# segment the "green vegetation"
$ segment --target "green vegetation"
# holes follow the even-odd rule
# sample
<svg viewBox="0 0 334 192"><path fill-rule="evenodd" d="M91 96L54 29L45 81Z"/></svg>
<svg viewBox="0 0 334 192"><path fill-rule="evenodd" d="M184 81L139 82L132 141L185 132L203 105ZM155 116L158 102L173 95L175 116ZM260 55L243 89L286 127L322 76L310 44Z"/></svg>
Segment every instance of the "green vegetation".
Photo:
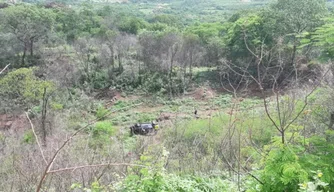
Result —
<svg viewBox="0 0 334 192"><path fill-rule="evenodd" d="M334 190L334 139L333 64L334 52L333 1L317 0L254 0L250 1L204 0L182 0L80 1L76 0L48 2L44 1L5 2L0 0L0 187L2 191L153 191L222 191L273 192L292 191L309 192ZM132 135L129 128L135 124L156 122L160 125L157 134L153 136Z"/></svg>

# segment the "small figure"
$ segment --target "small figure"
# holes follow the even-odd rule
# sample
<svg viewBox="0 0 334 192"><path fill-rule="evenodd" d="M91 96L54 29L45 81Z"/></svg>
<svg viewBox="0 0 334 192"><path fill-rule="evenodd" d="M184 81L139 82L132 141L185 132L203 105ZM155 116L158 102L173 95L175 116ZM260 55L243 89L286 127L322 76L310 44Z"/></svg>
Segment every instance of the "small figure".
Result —
<svg viewBox="0 0 334 192"><path fill-rule="evenodd" d="M200 118L199 117L197 113L197 109L195 109L194 114L196 119Z"/></svg>

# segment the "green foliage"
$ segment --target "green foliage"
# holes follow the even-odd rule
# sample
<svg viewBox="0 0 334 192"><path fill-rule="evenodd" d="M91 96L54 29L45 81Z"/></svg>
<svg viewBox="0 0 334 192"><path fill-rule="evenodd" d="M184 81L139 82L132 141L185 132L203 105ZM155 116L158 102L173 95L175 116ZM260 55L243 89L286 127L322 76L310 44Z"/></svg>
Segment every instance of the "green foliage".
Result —
<svg viewBox="0 0 334 192"><path fill-rule="evenodd" d="M81 187L83 186L79 183L73 183L71 186L71 190L83 190L85 192L99 192L108 191L110 188L107 186L102 186L99 182L99 181L95 180L97 181L95 181L91 183L89 188L85 187Z"/></svg>
<svg viewBox="0 0 334 192"><path fill-rule="evenodd" d="M24 4L15 4L4 9L3 16L1 20L4 27L4 31L14 35L23 48L22 52L23 51L21 62L19 66L24 67L34 65L36 65L39 57L34 55L35 48L34 44L41 40L45 40L49 35L53 28L55 16L52 11L36 5ZM28 49L29 51L29 58L25 59ZM28 63L25 62L28 61Z"/></svg>
<svg viewBox="0 0 334 192"><path fill-rule="evenodd" d="M48 81L41 80L36 77L32 68L21 68L8 73L7 75L0 79L0 95L4 98L11 99L15 104L22 105L29 108L38 103L43 97L44 89L49 93L53 92L55 90L55 86L52 82Z"/></svg>
<svg viewBox="0 0 334 192"><path fill-rule="evenodd" d="M35 141L35 137L32 130L29 130L25 132L23 136L23 142L27 143L28 144L33 144Z"/></svg>
<svg viewBox="0 0 334 192"><path fill-rule="evenodd" d="M334 18L330 17L330 18L325 19L325 24L317 28L315 32L310 34L308 33L304 34L305 38L306 37L303 41L303 45L305 46L307 45L314 44L322 49L322 57L325 59L330 59L334 57L334 51L333 47L334 41L333 35L334 37L334 29L333 25L334 21Z"/></svg>
<svg viewBox="0 0 334 192"><path fill-rule="evenodd" d="M91 129L90 131L92 135L92 140L90 140L89 145L90 147L95 149L98 148L102 149L103 147L108 146L111 141L111 137L115 135L116 133L116 129L112 126L112 122L110 121L104 120L106 121L100 121L95 124Z"/></svg>
<svg viewBox="0 0 334 192"><path fill-rule="evenodd" d="M327 13L326 7L325 0L296 0L292 1L286 0L278 0L277 2L272 4L272 9L274 12L274 16L276 20L280 22L279 25L276 25L276 32L283 34L299 34L306 30L310 31L316 27L320 24L320 19Z"/></svg>
<svg viewBox="0 0 334 192"><path fill-rule="evenodd" d="M141 29L145 28L147 24L146 23L144 20L136 18L126 18L122 21L124 22L120 22L119 29L119 30L130 34L134 34L136 35L139 31Z"/></svg>
<svg viewBox="0 0 334 192"><path fill-rule="evenodd" d="M78 38L82 32L83 28L78 20L80 20L80 16L73 10L69 9L71 10L61 11L56 14L56 19L57 23L56 24L55 29L58 33L60 36L64 36L65 39L69 42L71 42Z"/></svg>
<svg viewBox="0 0 334 192"><path fill-rule="evenodd" d="M92 88L97 89L103 89L109 86L110 86L110 78L107 71L105 70L103 71L97 70L92 74L91 75L90 80L92 85L91 86Z"/></svg>
<svg viewBox="0 0 334 192"><path fill-rule="evenodd" d="M222 133L223 126L221 123L225 121L228 121L228 116L224 115L220 117L212 119L212 120L201 119L193 120L189 122L187 122L185 126L184 124L182 127L186 127L185 132L184 134L185 138L193 139L199 135L207 135L208 138L211 142L215 137L219 137L223 132Z"/></svg>
<svg viewBox="0 0 334 192"><path fill-rule="evenodd" d="M114 108L119 109L127 107L127 106L131 104L124 101L118 101L114 103L116 104L113 105Z"/></svg>
<svg viewBox="0 0 334 192"><path fill-rule="evenodd" d="M198 35L198 36L201 40L203 42L207 44L208 43L210 38L216 37L221 35L223 30L224 28L225 30L225 26L220 23L203 23L201 24L197 24L190 26L185 30L188 32Z"/></svg>
<svg viewBox="0 0 334 192"><path fill-rule="evenodd" d="M224 191L237 192L237 187L233 184L226 180L216 177L211 178L203 176L179 176L171 174L162 174L158 172L156 173L148 171L142 171L145 177L141 178L136 176L128 176L124 183L125 187L119 191L139 191L156 192L154 191L160 192L165 191L188 192L206 192Z"/></svg>
<svg viewBox="0 0 334 192"><path fill-rule="evenodd" d="M69 9L65 9L55 10L56 14L56 26L55 28L59 35L65 38L68 42L72 42L80 37L87 36L93 36L101 34L105 32L103 26L102 28L101 23L102 18L97 15L96 11L91 8L89 4L85 4L77 10Z"/></svg>
<svg viewBox="0 0 334 192"><path fill-rule="evenodd" d="M298 184L306 181L308 177L308 173L302 166L299 161L298 156L287 146L281 146L270 150L269 154L264 160L264 168L261 172L261 177L260 178L264 185L260 185L261 191L271 191L275 192L288 191L298 191Z"/></svg>
<svg viewBox="0 0 334 192"><path fill-rule="evenodd" d="M139 116L137 120L139 122L151 122L155 120L156 118L156 116L152 114L146 113L141 113L137 115Z"/></svg>
<svg viewBox="0 0 334 192"><path fill-rule="evenodd" d="M313 176L313 180L308 182L305 182L301 184L299 184L300 188L298 191L301 192L321 192L325 190L328 184L320 180L323 175L324 174L320 171L318 171L313 173L315 173L315 176Z"/></svg>
<svg viewBox="0 0 334 192"><path fill-rule="evenodd" d="M115 129L113 127L111 122L109 121L100 121L95 124L95 126L92 131L92 137L95 138L108 137L113 136L115 133Z"/></svg>
<svg viewBox="0 0 334 192"><path fill-rule="evenodd" d="M232 23L228 23L227 26L226 34L224 37L224 41L227 46L229 50L229 54L228 57L235 60L239 57L249 57L251 54L248 48L252 50L257 50L257 47L263 43L267 46L271 46L272 42L272 34L268 33L269 31L265 27L267 21L265 17L263 16L261 12L255 12L257 13L252 13L241 17ZM247 43L248 49L246 46ZM253 69L248 69L251 70Z"/></svg>
<svg viewBox="0 0 334 192"><path fill-rule="evenodd" d="M228 181L218 177L209 177L204 175L196 176L191 176L185 175L181 176L173 174L167 174L163 167L170 153L163 148L161 152L161 156L157 161L147 150L140 158L140 163L147 166L145 167L133 167L133 171L138 174L131 174L127 176L124 180L114 185L114 190L119 191L143 191L152 192L173 191L182 192L189 191L196 192L205 191L209 192L222 191L238 191L235 185Z"/></svg>
<svg viewBox="0 0 334 192"><path fill-rule="evenodd" d="M329 184L329 188L333 188L334 187L334 183L332 178L334 177L334 170L331 165L332 165L333 161L333 155L332 155L334 151L333 139L334 131L330 130L328 130L327 132L326 130L324 137L318 136L313 136L309 138L304 142L306 142L306 146L305 147L310 149L307 153L300 157L300 161L303 165L303 166L308 168L309 175L313 175L312 171L317 170L322 170L323 175L321 180ZM303 148L299 146L299 150L303 150ZM297 146L296 147L298 150Z"/></svg>
<svg viewBox="0 0 334 192"><path fill-rule="evenodd" d="M222 88L223 78L228 77L232 85L236 85L240 79L234 73L245 73L240 87L249 83L248 75L258 76L258 69L272 76L280 62L292 66L293 47L299 44L300 34L307 30L306 37L301 43L308 46L314 43L327 58L334 58L333 39L333 18L326 19L323 26L316 28L322 23L321 19L326 13L323 0L278 0L265 9L240 12L234 15L226 22L230 9L237 10L241 7L263 5L262 1L243 2L238 4L224 0L175 0L170 1L143 1L139 4L130 3L118 3L103 7L103 3L93 7L87 4L46 9L40 6L26 4L12 5L1 10L0 43L1 69L9 56L16 64L26 53L33 55L33 45L41 49L35 53L42 53L39 77L48 78L64 72L64 78L72 78L76 88L65 85L58 102L50 100L49 104L59 118L67 118L66 128L78 129L86 125L86 121L98 118L99 122L86 129L87 137L77 143L87 142L94 154L92 158L137 163L144 166L126 166L124 178L113 177L107 170L98 180L93 180L91 175L83 174L84 179L90 177L86 188L76 183L71 186L73 190L94 191L238 191L233 173L226 180L224 172L231 165L236 171L240 162L243 170L248 170L261 181L263 186L240 170L241 189L247 182L250 191L311 191L334 189L334 144L334 133L327 124L334 105L331 107L332 93L323 94L328 90L309 96L311 106L285 131L286 143L280 146L279 134L267 117L262 100L250 98L236 101L231 95L221 95L216 98L207 99L208 90L204 89L202 99L178 98L167 100L164 96L170 92L175 96L202 84L211 88ZM18 104L20 111L29 109L30 114L37 118L41 111L40 104L45 88L49 94L55 90L55 85L50 81L39 79L33 69L21 68L13 71L6 70L0 77L0 107L10 104ZM94 90L112 86L122 91L123 96L146 93L145 100L154 97L157 101L146 101L145 108L133 109L131 105L142 101L117 101L108 109L92 98ZM156 137L130 137L115 125L127 127L135 121L149 122L157 118L160 112L171 113L171 124L162 122L168 129L161 129ZM272 105L272 98L268 96L268 109L274 121L282 124L290 122L292 116L302 109L304 102L286 95L279 98L280 106ZM27 130L23 136L23 144L35 142L32 132ZM2 151L2 147L7 145L7 137L0 133L0 152L7 153L8 149ZM59 188L44 190L67 191L69 186L57 183ZM314 55L304 55L297 51L295 56L313 59ZM112 120L104 116L115 109ZM194 107L198 110L200 118L194 118ZM319 98L323 99L325 104L319 105ZM313 178L314 170L321 170ZM155 17L144 16L154 12ZM264 83L273 83L264 77ZM218 168L221 172L212 175ZM38 64L36 60L28 64ZM263 57L258 63L260 53ZM0 174L6 176L0 168ZM56 181L50 180L50 186ZM282 66L283 73L287 70ZM162 144L169 150L163 149ZM11 191L21 190L16 188Z"/></svg>
<svg viewBox="0 0 334 192"><path fill-rule="evenodd" d="M50 105L53 110L62 110L64 107L64 105L60 103L55 102L51 102Z"/></svg>
<svg viewBox="0 0 334 192"><path fill-rule="evenodd" d="M172 26L175 27L180 28L182 24L180 22L180 18L178 18L174 15L160 14L161 15L157 15L152 18L151 21L152 22L158 24L156 23L165 24L168 26Z"/></svg>
<svg viewBox="0 0 334 192"><path fill-rule="evenodd" d="M4 14L3 23L6 29L7 30L15 34L19 40L26 41L30 39L37 38L47 35L47 32L51 30L53 25L54 19L54 14L49 10L35 5L25 4L18 4L14 6L10 6L4 10Z"/></svg>
<svg viewBox="0 0 334 192"><path fill-rule="evenodd" d="M102 120L106 119L107 118L106 115L108 114L109 110L107 109L102 105L98 106L98 107L96 111L96 114L95 114L97 118L97 119Z"/></svg>
<svg viewBox="0 0 334 192"><path fill-rule="evenodd" d="M166 93L167 88L168 84L168 81L167 76L159 74L160 73L155 73L153 74L148 74L146 78L144 77L145 78L143 86L147 91L149 93L155 92L159 92Z"/></svg>

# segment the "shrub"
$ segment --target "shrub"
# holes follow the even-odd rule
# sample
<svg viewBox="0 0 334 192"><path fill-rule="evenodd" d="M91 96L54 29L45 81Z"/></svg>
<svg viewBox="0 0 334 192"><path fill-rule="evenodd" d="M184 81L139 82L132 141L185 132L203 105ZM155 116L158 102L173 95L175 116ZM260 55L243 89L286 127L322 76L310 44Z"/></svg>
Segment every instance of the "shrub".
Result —
<svg viewBox="0 0 334 192"><path fill-rule="evenodd" d="M29 130L25 132L23 138L23 142L30 144L34 143L35 142L35 138L32 130Z"/></svg>
<svg viewBox="0 0 334 192"><path fill-rule="evenodd" d="M95 124L95 126L92 131L93 135L93 138L98 138L106 136L110 137L111 136L115 134L115 130L112 126L112 123L108 121L100 121Z"/></svg>
<svg viewBox="0 0 334 192"><path fill-rule="evenodd" d="M115 135L116 131L114 127L113 129L112 122L108 121L99 121L101 122L97 122L94 127L91 128L92 138L92 139L89 144L90 144L90 147L95 148L102 148L111 141L110 138Z"/></svg>
<svg viewBox="0 0 334 192"><path fill-rule="evenodd" d="M106 115L107 115L109 111L104 106L100 105L97 109L96 114L95 114L97 118L97 119L102 120L106 119Z"/></svg>
<svg viewBox="0 0 334 192"><path fill-rule="evenodd" d="M43 97L44 89L47 89L48 93L53 91L55 88L54 84L51 82L38 79L34 74L33 68L21 68L7 74L7 75L0 79L0 92L1 100L5 100L7 99L11 101L10 103L13 103L19 106L27 107L29 108L38 103Z"/></svg>
<svg viewBox="0 0 334 192"><path fill-rule="evenodd" d="M298 191L298 184L307 181L308 175L299 162L296 154L287 146L282 145L277 148L270 151L264 162L265 166L261 173L261 180L264 184L261 187L261 191L270 191L274 192L289 191Z"/></svg>

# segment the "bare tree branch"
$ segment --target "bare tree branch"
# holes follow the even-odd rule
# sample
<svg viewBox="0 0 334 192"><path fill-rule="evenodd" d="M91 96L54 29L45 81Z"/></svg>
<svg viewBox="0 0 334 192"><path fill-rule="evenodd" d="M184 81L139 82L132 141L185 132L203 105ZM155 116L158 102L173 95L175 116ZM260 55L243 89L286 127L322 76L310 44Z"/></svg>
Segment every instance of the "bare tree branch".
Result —
<svg viewBox="0 0 334 192"><path fill-rule="evenodd" d="M74 171L78 169L88 168L97 167L114 166L134 166L145 167L147 166L137 164L121 163L104 163L100 164L86 165L71 167L58 169L54 170L50 170L48 173L48 174L53 173L68 171Z"/></svg>
<svg viewBox="0 0 334 192"><path fill-rule="evenodd" d="M257 181L262 185L264 185L264 182L263 182L251 173L248 171L242 166L241 167L246 173L247 174L253 178ZM230 163L222 153L222 156L225 161L231 169L232 171L238 174L238 170L237 172Z"/></svg>
<svg viewBox="0 0 334 192"><path fill-rule="evenodd" d="M288 126L285 126L283 130L285 131L293 122L297 120L297 119L305 109L308 104L308 99L311 94L314 93L315 90L319 87L321 83L323 78L326 76L330 69L328 69L325 73L321 78L321 79L317 84L306 96L304 100L304 104L302 108L297 114L287 125Z"/></svg>
<svg viewBox="0 0 334 192"><path fill-rule="evenodd" d="M29 116L27 112L25 112L26 116L30 123L31 127L32 130L34 135L39 148L43 159L46 165L48 164L43 152L42 148L39 141L38 137L35 132L33 124L30 118L29 117Z"/></svg>
<svg viewBox="0 0 334 192"><path fill-rule="evenodd" d="M6 68L3 68L0 72L0 76L8 67L12 64L9 64L4 67Z"/></svg>
<svg viewBox="0 0 334 192"><path fill-rule="evenodd" d="M61 150L70 142L73 137L74 137L79 133L91 125L92 125L97 122L97 121L106 117L115 112L128 108L141 105L143 103L138 103L140 104L137 104L118 109L111 111L103 116L92 121L85 126L79 129L75 132L66 140L64 142L60 147L60 148L56 150L56 151L47 165L45 169L39 182L37 187L36 192L40 192L44 181L46 177L49 173L51 169L53 164Z"/></svg>

